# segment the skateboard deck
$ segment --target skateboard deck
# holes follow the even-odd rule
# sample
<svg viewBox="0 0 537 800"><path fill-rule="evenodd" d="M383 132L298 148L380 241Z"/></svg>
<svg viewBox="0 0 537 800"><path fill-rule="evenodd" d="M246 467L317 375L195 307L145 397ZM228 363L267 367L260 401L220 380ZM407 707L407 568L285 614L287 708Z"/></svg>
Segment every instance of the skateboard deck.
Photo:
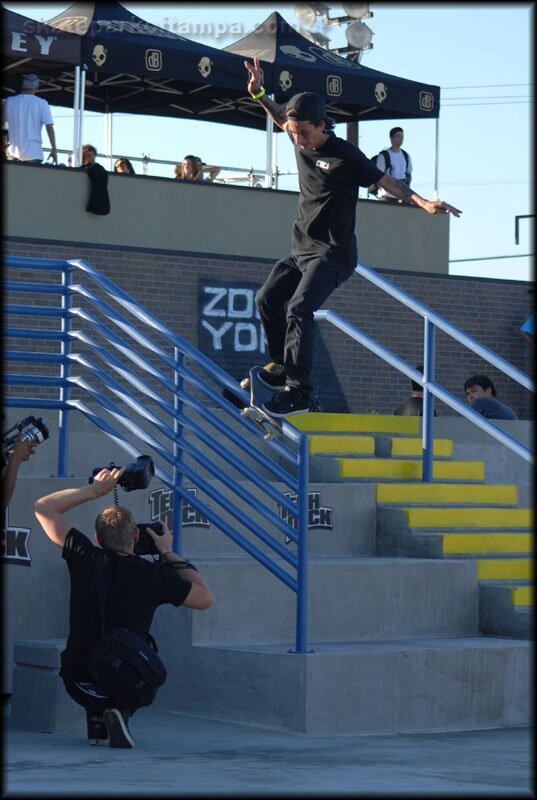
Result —
<svg viewBox="0 0 537 800"><path fill-rule="evenodd" d="M250 390L250 405L245 407L241 412L241 416L251 419L262 430L265 440L269 441L282 432L282 423L280 419L273 417L261 408L262 404L273 396L275 390L267 387L260 381L259 374L264 368L260 366L256 366L250 369L249 377L240 382L244 389L249 387L244 384L248 381Z"/></svg>

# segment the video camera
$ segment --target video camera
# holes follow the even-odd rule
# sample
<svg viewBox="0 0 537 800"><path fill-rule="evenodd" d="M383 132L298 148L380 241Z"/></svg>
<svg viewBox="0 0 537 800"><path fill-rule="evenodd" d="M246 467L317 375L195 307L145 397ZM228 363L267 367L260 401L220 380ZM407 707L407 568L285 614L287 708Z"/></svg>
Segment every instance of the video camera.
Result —
<svg viewBox="0 0 537 800"><path fill-rule="evenodd" d="M131 463L126 466L118 484L126 493L134 490L145 489L154 475L154 465L150 456L142 455L137 458L136 461ZM105 467L96 467L93 471L87 482L93 483L95 476ZM121 467L111 462L108 469L121 468Z"/></svg>
<svg viewBox="0 0 537 800"><path fill-rule="evenodd" d="M31 415L29 415L13 426L2 436L2 463L6 467L9 459L9 452L21 433L23 434L21 438L22 441L38 444L49 438L49 431L41 417L36 418Z"/></svg>
<svg viewBox="0 0 537 800"><path fill-rule="evenodd" d="M150 555L157 555L158 551L151 536L147 531L148 526L158 535L161 536L164 534L164 529L161 522L155 521L156 522L144 523L138 523L139 535L138 541L134 545L134 553L141 556Z"/></svg>

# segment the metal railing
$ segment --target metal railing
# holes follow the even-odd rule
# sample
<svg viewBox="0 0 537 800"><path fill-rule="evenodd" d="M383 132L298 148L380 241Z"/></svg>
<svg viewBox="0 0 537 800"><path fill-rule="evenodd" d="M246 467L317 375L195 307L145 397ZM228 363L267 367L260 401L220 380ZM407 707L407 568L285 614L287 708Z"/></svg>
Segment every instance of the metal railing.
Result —
<svg viewBox="0 0 537 800"><path fill-rule="evenodd" d="M224 387L248 401L249 396L234 379L83 259L70 261L7 257L4 264L24 273L29 270L61 274L61 282L4 281L4 289L15 298L37 295L41 303L53 294L61 297L61 306L8 302L4 309L5 319L16 317L4 327L4 337L10 349L19 341L19 348L5 351L5 362L12 370L16 364L34 365L32 370L4 374L4 385L46 388L49 398L38 392L32 397L5 397L6 407L45 408L59 411L58 477L67 476L69 448L69 422L72 411L78 411L132 457L140 455L139 442L154 460L155 474L173 493L173 545L181 552L182 524L181 503L187 503L296 593L296 653L307 651L307 611L308 437L283 420L283 439L264 443L260 429L220 394ZM20 316L41 321L41 328L21 328ZM197 496L198 489L212 502L208 503ZM193 484L194 492L183 484L185 479ZM34 352L35 342L46 352ZM127 430L126 436L113 422ZM282 482L288 491L277 488Z"/></svg>
<svg viewBox="0 0 537 800"><path fill-rule="evenodd" d="M530 377L472 337L366 265L360 262L354 271L407 307L422 316L424 320L424 375L379 342L375 340L331 310L320 310L315 313L315 320L328 322L365 347L424 388L422 439L422 482L432 481L433 445L434 396L440 400L530 463L534 464L534 453L523 444L439 385L435 380L435 333L438 328L529 390L535 392L534 382Z"/></svg>

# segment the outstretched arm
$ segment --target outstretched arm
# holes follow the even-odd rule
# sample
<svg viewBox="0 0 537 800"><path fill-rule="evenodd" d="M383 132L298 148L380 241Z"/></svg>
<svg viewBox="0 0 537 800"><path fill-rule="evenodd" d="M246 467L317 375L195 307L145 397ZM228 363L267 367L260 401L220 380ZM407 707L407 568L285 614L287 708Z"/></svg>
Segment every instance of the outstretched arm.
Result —
<svg viewBox="0 0 537 800"><path fill-rule="evenodd" d="M82 487L65 489L43 497L36 501L34 505L34 512L46 535L55 543L63 547L67 534L72 526L63 516L65 512L81 504L105 495L112 491L122 474L125 468L116 468L111 470L103 469L96 475L92 484L86 484Z"/></svg>
<svg viewBox="0 0 537 800"><path fill-rule="evenodd" d="M387 174L385 174L377 183L390 193L399 199L414 203L430 214L442 214L451 213L458 218L462 212L444 201L438 200L434 201L423 198L405 183Z"/></svg>
<svg viewBox="0 0 537 800"><path fill-rule="evenodd" d="M278 126L286 131L287 120L284 108L267 97L265 93L262 96L256 99L264 108L269 115ZM253 64L245 60L244 64L249 73L249 77L247 86L249 94L253 96L261 90L259 59L254 57Z"/></svg>

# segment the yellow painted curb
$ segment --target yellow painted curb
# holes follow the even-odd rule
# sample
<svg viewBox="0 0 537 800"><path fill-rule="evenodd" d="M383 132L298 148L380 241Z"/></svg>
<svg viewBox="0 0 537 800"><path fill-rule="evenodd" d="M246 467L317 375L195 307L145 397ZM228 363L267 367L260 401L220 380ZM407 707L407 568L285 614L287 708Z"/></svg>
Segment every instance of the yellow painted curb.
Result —
<svg viewBox="0 0 537 800"><path fill-rule="evenodd" d="M477 561L477 575L478 579L495 579L500 580L502 579L515 580L529 579L533 578L533 561L531 558L519 559L502 559L485 559Z"/></svg>
<svg viewBox="0 0 537 800"><path fill-rule="evenodd" d="M320 413L316 412L293 416L289 421L300 430L307 432L363 432L367 433L378 432L414 434L419 434L419 417L399 417L392 415L369 415L334 413Z"/></svg>
<svg viewBox="0 0 537 800"><path fill-rule="evenodd" d="M392 437L391 444L391 456L421 456L423 448L423 442L421 438L399 437ZM433 456L440 457L451 457L453 450L453 444L451 439L433 439Z"/></svg>
<svg viewBox="0 0 537 800"><path fill-rule="evenodd" d="M528 533L488 533L456 534L442 534L442 549L444 554L513 553L527 554L533 552L533 536Z"/></svg>
<svg viewBox="0 0 537 800"><path fill-rule="evenodd" d="M520 586L514 587L511 591L511 597L512 601L515 606L528 606L534 604L534 585L528 585L526 586Z"/></svg>
<svg viewBox="0 0 537 800"><path fill-rule="evenodd" d="M426 527L424 528L445 527L452 528L456 527L467 528L528 528L532 526L533 509L505 508L447 508L443 509L429 508L408 508L404 510L409 528Z"/></svg>
<svg viewBox="0 0 537 800"><path fill-rule="evenodd" d="M428 483L414 484L402 483L377 483L376 488L376 499L378 503L402 502L415 503L421 502L440 503L454 503L459 504L472 503L516 504L517 488L515 484L478 484L450 484Z"/></svg>
<svg viewBox="0 0 537 800"><path fill-rule="evenodd" d="M374 454L375 450L375 442L374 437L369 436L349 435L336 435L324 434L319 435L313 434L309 436L309 449L310 453L351 453Z"/></svg>
<svg viewBox="0 0 537 800"><path fill-rule="evenodd" d="M340 476L344 478L356 477L363 478L379 478L422 479L422 462L417 460L365 459L339 458L340 468ZM432 474L434 479L445 480L484 480L484 462L469 462L433 462Z"/></svg>

